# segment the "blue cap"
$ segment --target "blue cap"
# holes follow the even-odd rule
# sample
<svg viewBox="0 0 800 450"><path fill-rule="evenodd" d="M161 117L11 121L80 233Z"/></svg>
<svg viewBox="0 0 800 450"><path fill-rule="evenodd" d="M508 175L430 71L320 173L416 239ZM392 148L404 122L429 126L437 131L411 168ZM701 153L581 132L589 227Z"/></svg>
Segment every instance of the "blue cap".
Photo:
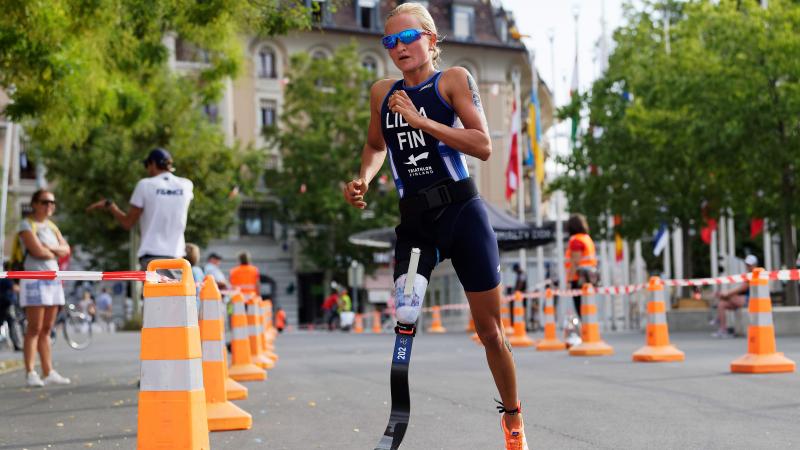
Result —
<svg viewBox="0 0 800 450"><path fill-rule="evenodd" d="M168 170L172 170L170 166L172 162L172 157L170 153L166 150L159 147L152 149L146 159L143 162L145 166L150 162L154 162L160 168Z"/></svg>

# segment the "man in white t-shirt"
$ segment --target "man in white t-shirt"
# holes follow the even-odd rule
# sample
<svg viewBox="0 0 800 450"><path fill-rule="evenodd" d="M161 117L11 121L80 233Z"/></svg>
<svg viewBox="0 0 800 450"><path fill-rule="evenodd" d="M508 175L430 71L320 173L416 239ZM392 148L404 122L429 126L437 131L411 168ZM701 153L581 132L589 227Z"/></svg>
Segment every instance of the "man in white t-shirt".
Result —
<svg viewBox="0 0 800 450"><path fill-rule="evenodd" d="M193 197L193 183L188 179L175 176L171 154L162 148L154 148L143 162L149 177L139 180L129 201L130 207L127 213L123 211L112 201L108 199L101 200L89 206L87 210L102 209L108 210L127 231L139 221L141 240L137 255L142 269L146 269L148 263L153 260L179 258L185 256L185 243L184 236L187 220L189 205Z"/></svg>

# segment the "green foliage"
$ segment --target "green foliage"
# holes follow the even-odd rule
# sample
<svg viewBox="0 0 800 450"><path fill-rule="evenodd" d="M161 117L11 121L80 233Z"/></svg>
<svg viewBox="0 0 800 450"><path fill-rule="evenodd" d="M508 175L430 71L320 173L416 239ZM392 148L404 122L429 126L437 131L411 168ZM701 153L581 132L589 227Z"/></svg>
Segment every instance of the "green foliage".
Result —
<svg viewBox="0 0 800 450"><path fill-rule="evenodd" d="M48 168L48 177L55 182L61 200L64 230L74 244L79 244L96 256L94 262L110 269L125 265L127 234L106 215L83 213L86 204L107 195L124 205L137 180L145 175L140 161L155 144L167 147L173 154L179 175L190 178L195 186L186 239L203 244L213 237L225 234L233 222L237 201L228 197L235 186L246 192L257 178L262 156L255 150L226 146L220 130L200 113L202 106L218 100L224 80L235 77L242 61L240 38L242 33L270 35L309 25L308 11L302 0L195 1L179 0L44 0L40 1L12 0L5 2L0 20L0 87L10 92L13 102L4 113L24 124L33 144ZM177 36L199 49L204 61L196 71L180 74L168 69L169 52L162 42L166 35Z"/></svg>
<svg viewBox="0 0 800 450"><path fill-rule="evenodd" d="M576 108L588 111L590 128L575 150L564 162L570 171L554 185L566 191L573 209L597 217L609 212L623 216L622 233L631 239L651 234L661 221L697 229L704 223L704 213L715 218L721 209L730 208L740 217L740 222L752 217L769 217L785 231L800 206L800 198L797 194L797 169L800 157L800 62L796 56L800 53L800 4L790 0L773 0L766 11L755 2L721 0L718 5L705 1L646 1L627 8L627 24L614 32L616 44L606 75L597 81L589 94L560 111L563 118ZM666 51L662 18L666 9L670 18L670 53Z"/></svg>
<svg viewBox="0 0 800 450"><path fill-rule="evenodd" d="M386 169L372 181L366 200L374 218L362 219L362 211L352 207L343 200L342 190L345 181L354 178L358 173L360 165L360 153L366 138L370 113L369 86L373 74L361 67L357 56L355 44L338 48L331 59L312 59L306 54L294 55L291 62L284 106L279 127L266 132L280 148L283 158L282 170L268 173L266 179L268 185L281 200L281 217L284 222L295 225L297 236L307 261L320 268L332 268L340 275L344 274L351 260L357 259L371 268L371 251L348 244L347 237L361 230L388 225L395 222L397 197L394 190L387 185L392 180ZM381 185L381 176L390 181Z"/></svg>

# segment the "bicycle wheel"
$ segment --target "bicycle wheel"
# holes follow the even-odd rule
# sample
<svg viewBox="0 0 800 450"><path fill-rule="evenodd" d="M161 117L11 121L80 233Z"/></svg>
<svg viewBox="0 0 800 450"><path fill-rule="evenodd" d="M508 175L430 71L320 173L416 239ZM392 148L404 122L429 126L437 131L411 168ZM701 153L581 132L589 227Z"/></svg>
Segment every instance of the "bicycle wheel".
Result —
<svg viewBox="0 0 800 450"><path fill-rule="evenodd" d="M85 349L90 345L92 336L92 326L91 319L83 313L69 313L66 317L63 324L63 330L65 339L69 346L77 350L81 350Z"/></svg>

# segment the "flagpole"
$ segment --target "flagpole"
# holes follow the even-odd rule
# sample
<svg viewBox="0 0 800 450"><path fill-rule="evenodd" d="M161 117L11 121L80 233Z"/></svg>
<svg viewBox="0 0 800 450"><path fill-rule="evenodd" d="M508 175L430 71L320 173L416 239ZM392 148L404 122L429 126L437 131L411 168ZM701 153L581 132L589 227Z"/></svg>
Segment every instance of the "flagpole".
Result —
<svg viewBox="0 0 800 450"><path fill-rule="evenodd" d="M521 222L525 223L524 206L525 193L524 188L524 178L522 168L521 122L520 129L515 131L518 133L517 138L517 180L518 185L516 190L517 202L517 210L518 218ZM519 70L515 69L512 73L514 101L516 105L516 109L512 118L512 123L519 117L521 117L521 109L520 80L521 74ZM519 249L519 264L521 269L527 273L527 258L525 248Z"/></svg>
<svg viewBox="0 0 800 450"><path fill-rule="evenodd" d="M568 289L566 282L565 265L564 242L562 214L562 191L556 191L553 195L553 199L555 212L556 226L556 243L557 263L558 285L560 290L564 290ZM561 317L564 317L564 312L568 306L564 304L568 301L569 297L565 297L559 296L556 309L561 312Z"/></svg>
<svg viewBox="0 0 800 450"><path fill-rule="evenodd" d="M764 222L763 226L762 235L763 250L764 256L763 266L765 270L773 270L772 258L771 251L771 235L769 229L769 219L764 217Z"/></svg>
<svg viewBox="0 0 800 450"><path fill-rule="evenodd" d="M0 200L0 261L3 261L4 256L5 234L6 215L7 209L8 187L8 181L10 169L10 163L12 150L14 125L8 118L5 124L5 141L2 172L2 192Z"/></svg>
<svg viewBox="0 0 800 450"><path fill-rule="evenodd" d="M646 267L643 267L643 257L641 240L637 239L634 243L634 253L635 281L636 284L644 283L646 281L644 275ZM637 317L636 328L640 330L644 314L644 301L642 301L643 297L641 291L640 291L635 294L637 298L638 313Z"/></svg>

